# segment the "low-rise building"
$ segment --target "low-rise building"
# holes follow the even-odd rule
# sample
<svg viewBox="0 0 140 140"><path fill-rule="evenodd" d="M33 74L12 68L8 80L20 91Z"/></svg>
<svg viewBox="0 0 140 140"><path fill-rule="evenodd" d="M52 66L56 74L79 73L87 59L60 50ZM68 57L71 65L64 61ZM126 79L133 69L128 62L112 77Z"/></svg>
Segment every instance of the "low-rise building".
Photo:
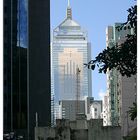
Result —
<svg viewBox="0 0 140 140"><path fill-rule="evenodd" d="M92 104L90 106L90 111L92 120L93 119L98 119L103 117L101 115L102 111L102 101L100 100L94 100Z"/></svg>
<svg viewBox="0 0 140 140"><path fill-rule="evenodd" d="M60 111L59 115L59 119L69 119L71 121L76 120L76 119L77 110L79 114L80 113L85 114L85 101L83 100L75 101L77 100L61 100L63 101L59 101L59 113ZM77 108L77 106L78 107L78 111Z"/></svg>

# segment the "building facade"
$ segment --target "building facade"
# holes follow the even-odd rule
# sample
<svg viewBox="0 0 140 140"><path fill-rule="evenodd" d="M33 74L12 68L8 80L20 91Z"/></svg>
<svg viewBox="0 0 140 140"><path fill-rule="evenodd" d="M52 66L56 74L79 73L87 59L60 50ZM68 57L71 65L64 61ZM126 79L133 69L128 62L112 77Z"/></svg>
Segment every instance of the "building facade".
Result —
<svg viewBox="0 0 140 140"><path fill-rule="evenodd" d="M130 107L133 107L133 103L136 103L137 101L137 75L136 75L129 77L119 75L118 80L118 86L119 84L118 92L119 94L118 98L120 102L119 103L119 115L120 113L119 123L121 126L121 135L124 137L129 135L133 130L137 128L137 122L136 118L134 121L131 120L130 115L128 112L130 109Z"/></svg>
<svg viewBox="0 0 140 140"><path fill-rule="evenodd" d="M92 105L94 101L94 97L89 97L85 98L85 113L87 117L87 120L90 120L92 115L91 114L91 105Z"/></svg>
<svg viewBox="0 0 140 140"><path fill-rule="evenodd" d="M107 88L109 96L110 112L110 117L111 125L119 125L120 112L119 109L119 102L120 100L118 98L118 87L119 89L118 80L118 76L120 75L116 69L112 70L111 70L107 72ZM120 23L115 23L114 26L108 26L106 30L106 46L111 48L112 47L128 34L130 34L131 31L129 30L124 30L118 31L118 29L116 27L123 25Z"/></svg>
<svg viewBox="0 0 140 140"><path fill-rule="evenodd" d="M78 116L81 114L85 115L87 120L94 119L98 119L102 118L102 112L103 108L102 101L100 100L94 100L94 98L92 97L88 97L84 100L80 100L79 99L78 104L77 103L77 100L65 100L59 101L59 106L56 110L56 119L67 119L71 121L73 121L79 118ZM77 109L77 105L80 106Z"/></svg>
<svg viewBox="0 0 140 140"><path fill-rule="evenodd" d="M110 119L111 117L110 110L109 97L108 90L103 99L103 109L102 114L103 122L103 126L111 126L111 122Z"/></svg>
<svg viewBox="0 0 140 140"><path fill-rule="evenodd" d="M75 100L63 100L59 102L60 111L59 109L60 115L59 116L61 117L56 119L67 119L71 121L73 121L77 119L76 113L77 111L77 101ZM84 100L80 100L79 103L79 108L78 113L81 114L85 114L85 101Z"/></svg>
<svg viewBox="0 0 140 140"><path fill-rule="evenodd" d="M14 132L18 135L22 136L26 139L30 140L34 139L35 114L37 111L39 118L39 124L45 126L50 124L51 118L51 107L50 74L50 1L41 0L43 1L35 0L4 0L4 80L3 84L4 90L4 133ZM41 109L44 108L44 110Z"/></svg>
<svg viewBox="0 0 140 140"><path fill-rule="evenodd" d="M90 108L91 118L94 119L98 119L102 118L101 112L102 114L102 110L103 106L102 108L103 104L102 106L102 100L94 100L92 104L90 104Z"/></svg>
<svg viewBox="0 0 140 140"><path fill-rule="evenodd" d="M109 99L109 103L110 113L109 111L110 117L110 124L113 125L119 125L121 126L121 130L122 136L127 136L135 127L136 129L136 120L132 122L128 113L129 109L129 107L133 106L133 102L136 102L136 75L130 77L122 76L118 71L114 69L115 70L108 71L107 78L107 84ZM117 43L118 43L118 45L122 43L126 40L126 35L128 34L132 34L134 30L130 29L118 31L116 27L121 25L121 23L115 23L115 25L114 26L110 26L107 28L106 37L106 42L108 47L111 47Z"/></svg>
<svg viewBox="0 0 140 140"><path fill-rule="evenodd" d="M82 29L80 25L72 19L72 9L68 5L66 19L58 26L53 30L53 34L52 51L52 81L52 91L51 91L55 101L55 105L58 105L58 102L62 100L82 100L86 97L91 95L92 94L91 87L91 72L85 68L84 67L83 63L88 63L90 60L90 43L88 42L87 33L83 30ZM77 69L79 69L79 74L77 74Z"/></svg>
<svg viewBox="0 0 140 140"><path fill-rule="evenodd" d="M11 9L11 5L15 8L13 9L17 9L17 1L12 2L7 0L7 1L5 0L4 3L4 10L5 18L3 19L4 21L4 55L4 75L3 88L4 92L3 96L4 100L4 130L8 130L12 129L12 124L11 117L9 117L12 113L12 109L11 105L12 97L11 93L12 91L12 87L11 83L12 79L11 72L12 70L13 58L11 54L15 49L12 48L16 48L17 40L17 15L16 17L17 12L16 11ZM13 16L13 20L11 20L11 15ZM11 29L13 33L7 31L11 31Z"/></svg>
<svg viewBox="0 0 140 140"><path fill-rule="evenodd" d="M109 97L109 106L110 110L109 114L110 118L110 124L113 125L118 125L118 120L119 118L118 113L119 115L118 110L118 105L117 92L118 86L117 84L118 74L117 70L113 69L115 70L108 71L107 74L107 90ZM115 30L116 24L113 28L113 26L109 26L106 31L106 46L111 48L112 47L114 46L117 40L115 39L116 37L116 28Z"/></svg>
<svg viewBox="0 0 140 140"><path fill-rule="evenodd" d="M28 14L29 12L28 19L28 48L28 76L29 80L27 85L29 86L28 88L29 110L28 108L29 120L29 125L28 125L30 132L31 136L33 136L34 131L33 127L35 123L35 114L37 111L38 115L38 124L41 126L46 126L50 125L51 121L51 76L50 67L51 63L50 56L50 0L28 0Z"/></svg>

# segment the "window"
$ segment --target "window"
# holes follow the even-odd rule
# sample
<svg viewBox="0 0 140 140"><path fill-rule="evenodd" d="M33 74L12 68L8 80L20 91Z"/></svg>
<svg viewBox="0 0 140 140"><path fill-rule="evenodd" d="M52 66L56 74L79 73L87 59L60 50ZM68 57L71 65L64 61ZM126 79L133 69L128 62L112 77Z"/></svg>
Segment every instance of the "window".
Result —
<svg viewBox="0 0 140 140"><path fill-rule="evenodd" d="M97 108L95 108L94 111L97 111Z"/></svg>

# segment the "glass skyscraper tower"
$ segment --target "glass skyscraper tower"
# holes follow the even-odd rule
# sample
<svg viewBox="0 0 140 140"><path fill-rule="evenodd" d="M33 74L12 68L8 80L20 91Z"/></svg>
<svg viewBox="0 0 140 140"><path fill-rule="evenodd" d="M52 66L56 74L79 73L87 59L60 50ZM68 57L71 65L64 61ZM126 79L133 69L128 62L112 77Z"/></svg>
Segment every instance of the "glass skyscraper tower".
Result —
<svg viewBox="0 0 140 140"><path fill-rule="evenodd" d="M22 135L24 140L34 140L34 128L37 121L35 115L38 114L38 122L39 126L46 126L50 125L51 119L51 104L50 99L51 95L50 71L50 12L50 0L4 0L3 10L4 8L4 17L3 19L4 23L4 31L3 29L4 37L4 42L3 46L4 50L4 55L3 57L4 61L3 68L4 66L3 81L3 95L4 103L3 111L4 117L3 127L4 139L9 135L13 135L13 131L16 136L17 137Z"/></svg>
<svg viewBox="0 0 140 140"><path fill-rule="evenodd" d="M54 104L56 104L61 100L76 100L77 88L77 82L80 82L79 83L79 91L80 95L79 99L82 100L92 95L91 86L91 71L86 68L85 69L83 63L88 63L91 59L91 53L90 55L91 49L90 44L88 41L87 35L86 31L83 30L79 24L72 19L72 11L70 6L68 4L66 19L58 26L53 30L53 39L51 51L52 57L52 67L51 65L52 71L52 98L54 95ZM79 76L79 80L77 81L77 69L81 70L80 71Z"/></svg>

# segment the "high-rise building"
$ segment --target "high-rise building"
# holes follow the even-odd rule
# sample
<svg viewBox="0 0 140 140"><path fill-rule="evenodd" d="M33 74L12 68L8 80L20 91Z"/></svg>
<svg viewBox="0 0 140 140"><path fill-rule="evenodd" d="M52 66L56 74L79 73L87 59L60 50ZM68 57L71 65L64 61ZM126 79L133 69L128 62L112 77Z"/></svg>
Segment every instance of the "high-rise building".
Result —
<svg viewBox="0 0 140 140"><path fill-rule="evenodd" d="M111 124L110 118L111 118L110 110L109 106L110 107L109 101L109 97L108 90L103 99L103 109L102 113L103 123L104 126L110 126Z"/></svg>
<svg viewBox="0 0 140 140"><path fill-rule="evenodd" d="M26 139L30 140L34 139L34 127L36 122L35 117L36 111L38 115L38 124L41 126L45 126L50 124L51 118L51 93L50 86L51 88L50 79L50 1L48 0L4 0L4 86L4 133L14 132L18 135L22 135Z"/></svg>
<svg viewBox="0 0 140 140"><path fill-rule="evenodd" d="M120 125L121 127L122 136L127 136L129 132L131 132L135 127L136 129L136 121L134 121L132 122L128 113L128 110L129 112L130 108L128 108L133 106L133 102L136 102L136 75L130 77L122 76L116 69L112 69L114 70L108 71L107 78L107 85L109 97L109 103L110 113L109 111L110 117L111 125ZM133 33L132 29L130 29L118 31L116 27L119 26L121 26L121 23L115 23L115 25L114 26L110 26L107 28L106 41L108 47L112 47L113 45L117 43L119 44L123 43L126 39L126 35L128 34L132 34Z"/></svg>
<svg viewBox="0 0 140 140"><path fill-rule="evenodd" d="M4 35L4 70L3 89L4 93L3 98L4 96L4 130L8 130L12 129L12 123L11 119L13 118L9 117L12 113L12 105L11 107L12 99L12 94L11 96L12 91L12 87L13 87L11 83L12 79L12 75L11 72L13 72L13 58L12 53L15 54L15 49L17 45L17 11L16 12L17 6L17 1L12 1L4 0ZM13 9L15 9L16 10L12 10L11 6L12 4ZM13 20L10 19L13 18Z"/></svg>
<svg viewBox="0 0 140 140"><path fill-rule="evenodd" d="M119 113L118 106L119 108L118 93L118 76L119 74L117 70L115 69L112 70L107 72L107 88L109 96L110 110L110 117L111 125L119 125ZM121 26L121 23L115 23L115 25L113 26L108 26L108 27L106 31L106 46L111 48L112 47L122 38L126 36L129 31L124 30L118 31L116 27L119 26Z"/></svg>
<svg viewBox="0 0 140 140"><path fill-rule="evenodd" d="M60 100L76 100L76 94L79 94L79 99L83 101L84 97L90 96L92 95L91 88L91 73L88 69L84 68L84 63L88 63L90 60L91 54L90 48L90 44L88 41L87 35L86 31L83 30L79 24L72 19L72 10L70 6L68 4L66 18L59 26L57 26L53 31L52 53L52 89L52 95L54 95L55 100L55 104L58 104L59 99ZM77 69L81 70L80 71L78 80L77 78ZM77 87L77 82L79 85L79 87Z"/></svg>
<svg viewBox="0 0 140 140"><path fill-rule="evenodd" d="M28 19L28 46L28 73L29 83L26 85L30 86L28 88L29 110L28 108L29 116L29 123L28 127L31 132L28 133L32 134L33 131L34 132L33 128L35 121L35 114L37 111L38 117L38 124L41 126L46 126L50 125L51 121L51 79L50 67L51 63L50 58L50 0L28 0L28 14L29 12Z"/></svg>

